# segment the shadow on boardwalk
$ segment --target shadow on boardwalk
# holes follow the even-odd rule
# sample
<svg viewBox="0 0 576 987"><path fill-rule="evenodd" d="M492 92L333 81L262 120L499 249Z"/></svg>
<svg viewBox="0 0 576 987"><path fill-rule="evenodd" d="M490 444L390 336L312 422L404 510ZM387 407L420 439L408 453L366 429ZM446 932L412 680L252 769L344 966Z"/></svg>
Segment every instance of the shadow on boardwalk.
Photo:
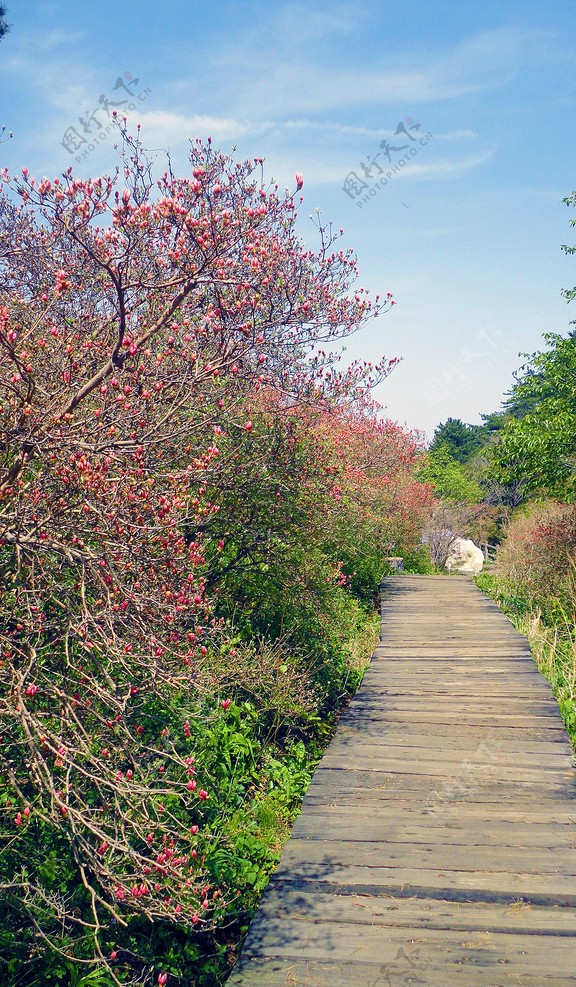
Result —
<svg viewBox="0 0 576 987"><path fill-rule="evenodd" d="M536 670L526 641L468 578L402 576L388 578L383 586L381 640L362 684L314 776L303 809L254 920L239 963L228 982L231 987L398 987L409 984L436 987L567 987L574 984L576 958L576 787L571 748L549 686Z"/></svg>

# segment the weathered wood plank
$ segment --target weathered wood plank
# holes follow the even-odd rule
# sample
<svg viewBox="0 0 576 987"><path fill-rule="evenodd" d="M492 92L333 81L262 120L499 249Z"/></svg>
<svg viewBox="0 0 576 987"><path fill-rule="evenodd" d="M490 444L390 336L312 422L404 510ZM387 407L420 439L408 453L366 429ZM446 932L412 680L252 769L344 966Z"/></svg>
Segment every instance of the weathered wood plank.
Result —
<svg viewBox="0 0 576 987"><path fill-rule="evenodd" d="M521 741L511 749L505 750L497 739L491 742L464 746L458 737L450 746L436 746L436 743L428 744L407 744L388 742L389 738L382 738L382 743L366 743L356 736L343 740L337 740L332 743L324 759L324 764L330 767L332 759L338 759L340 766L346 764L348 758L357 757L362 759L362 763L384 758L433 762L439 766L446 763L452 766L447 770L452 771L464 761L472 760L478 764L502 765L507 768L525 768L528 762L530 767L573 769L573 759L567 748L562 744L556 745L559 749L555 752L542 751L538 748L542 745L532 745L534 749L522 748Z"/></svg>
<svg viewBox="0 0 576 987"><path fill-rule="evenodd" d="M556 974L565 977L574 974L574 945L570 937L485 931L443 932L439 936L436 931L421 928L387 929L385 936L378 926L320 922L307 923L284 921L280 929L256 929L256 938L260 950L276 957L286 956L349 963L351 975L356 961L374 964L389 964L391 970L421 972L443 963L449 976L452 966L466 965L499 972L503 951L508 966L514 965L516 975L535 974L547 975L553 969Z"/></svg>
<svg viewBox="0 0 576 987"><path fill-rule="evenodd" d="M306 814L315 813L324 814L327 820L336 813L343 813L349 816L355 814L358 819L392 819L397 822L405 820L407 825L418 819L428 823L431 819L446 825L461 820L473 827L480 824L488 826L495 822L515 824L519 823L556 824L568 827L576 835L576 809L570 801L563 807L552 801L545 803L538 801L479 803L447 801L438 807L413 796L409 799L400 799L376 801L372 800L370 812L359 812L354 803L342 804L336 800L318 805L306 804Z"/></svg>
<svg viewBox="0 0 576 987"><path fill-rule="evenodd" d="M486 744L503 755L508 752L521 754L524 759L530 755L546 754L568 758L571 763L573 758L572 748L565 733L556 735L549 741L531 741L524 732L515 732L511 739L503 737L501 731L496 732L485 731L482 739L477 739L477 732L463 726L460 733L440 734L421 733L416 724L412 731L387 729L383 730L379 728L371 732L350 727L341 719L337 734L328 750L338 743L344 747L351 745L355 746L365 741L366 749L386 747L401 747L410 757L410 750L415 748L428 752L428 756L432 756L434 752L461 750L464 757L467 751L474 751Z"/></svg>
<svg viewBox="0 0 576 987"><path fill-rule="evenodd" d="M487 931L549 934L573 936L576 925L576 908L557 906L535 906L524 903L500 904L457 902L439 899L399 898L388 895L345 895L303 890L295 892L284 890L282 894L269 896L263 900L255 923L261 927L264 922L275 922L279 926L285 917L293 921L311 922L324 921L373 925L385 928L419 928L467 931Z"/></svg>
<svg viewBox="0 0 576 987"><path fill-rule="evenodd" d="M468 731L464 722L459 722L455 714L427 712L418 717L418 725L434 736L474 736L479 742L486 736L491 736L496 728L503 733L503 738L511 740L524 735L528 741L565 740L565 729L561 719L520 717L516 718L468 714ZM414 726L414 716L408 711L370 709L357 711L351 710L341 719L343 724L365 732L367 737L404 730L409 734Z"/></svg>
<svg viewBox="0 0 576 987"><path fill-rule="evenodd" d="M330 813L311 805L296 821L292 833L292 839L335 841L343 840L388 843L402 843L431 845L449 842L452 846L561 847L576 849L576 826L573 821L537 823L504 821L483 818L474 823L467 814L458 820L439 819L437 814L419 816L416 823L405 819L401 824L393 812L386 817L372 815L368 818L358 818L357 810L342 807L337 811Z"/></svg>
<svg viewBox="0 0 576 987"><path fill-rule="evenodd" d="M535 904L576 906L575 879L573 875L547 874L534 875L525 873L452 870L448 861L445 867L433 869L410 867L377 868L350 864L332 868L328 860L322 865L304 863L278 878L273 877L271 883L273 888L292 889L313 885L322 890L334 889L341 893L373 893L407 894L411 896L445 898L455 901L513 902L519 900Z"/></svg>
<svg viewBox="0 0 576 987"><path fill-rule="evenodd" d="M499 762L487 752L483 752L480 761L473 751L467 757L464 753L458 761L437 760L424 757L417 759L407 753L405 757L387 755L367 757L360 750L355 754L336 751L325 756L320 771L330 769L349 772L368 771L387 774L406 774L424 776L430 779L443 778L450 780L456 775L477 776L477 782L483 784L492 780L515 782L526 782L533 781L548 786L551 781L561 784L575 782L575 774L573 766L569 762L561 765L543 767L529 759L527 768L526 763L508 766ZM323 775L319 773L318 779L322 784Z"/></svg>
<svg viewBox="0 0 576 987"><path fill-rule="evenodd" d="M282 864L276 871L276 878L297 879L299 874L306 874L307 878L326 880L326 873L330 873L330 879L338 880L342 871L365 872L367 867L375 874L401 868L442 870L448 868L452 871L493 874L514 871L522 871L523 877L556 874L566 876L576 876L576 850L563 846L525 848L516 846L492 844L486 840L479 844L471 841L466 845L448 842L438 843L361 841L348 840L332 841L319 839L310 841L293 839L287 845Z"/></svg>
<svg viewBox="0 0 576 987"><path fill-rule="evenodd" d="M260 956L256 958L248 957L246 965L240 968L229 982L236 987L352 987L404 987L410 984L414 987L575 987L572 974L563 977L540 974L524 974L521 981L516 973L507 973L505 967L497 969L492 973L485 970L476 971L468 962L453 966L448 973L445 965L429 966L415 976L413 966L403 969L396 964L366 963L357 959L352 962L321 961L296 958L279 959ZM410 947L408 943L403 949L405 954Z"/></svg>

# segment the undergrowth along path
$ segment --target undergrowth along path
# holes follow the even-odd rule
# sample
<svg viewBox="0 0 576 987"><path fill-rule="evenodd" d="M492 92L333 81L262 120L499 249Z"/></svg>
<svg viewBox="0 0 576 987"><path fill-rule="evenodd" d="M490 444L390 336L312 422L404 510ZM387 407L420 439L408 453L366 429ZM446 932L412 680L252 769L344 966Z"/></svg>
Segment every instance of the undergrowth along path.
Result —
<svg viewBox="0 0 576 987"><path fill-rule="evenodd" d="M315 773L299 817L253 922L239 962L227 984L231 987L402 987L409 984L445 987L566 987L573 984L576 953L576 780L571 747L549 686L536 669L528 644L497 607L465 576L401 576L387 578L382 587L382 636L362 684Z"/></svg>

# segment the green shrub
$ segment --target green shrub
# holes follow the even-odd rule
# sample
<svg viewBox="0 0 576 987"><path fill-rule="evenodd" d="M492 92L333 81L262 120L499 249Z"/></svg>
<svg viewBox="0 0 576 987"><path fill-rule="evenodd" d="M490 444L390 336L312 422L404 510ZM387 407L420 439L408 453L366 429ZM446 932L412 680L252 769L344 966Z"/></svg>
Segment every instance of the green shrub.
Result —
<svg viewBox="0 0 576 987"><path fill-rule="evenodd" d="M531 505L513 518L507 530L505 540L498 550L496 566L500 583L511 588L532 603L548 610L555 605L554 600L571 610L576 606L576 576L574 565L576 554L576 506L550 501Z"/></svg>

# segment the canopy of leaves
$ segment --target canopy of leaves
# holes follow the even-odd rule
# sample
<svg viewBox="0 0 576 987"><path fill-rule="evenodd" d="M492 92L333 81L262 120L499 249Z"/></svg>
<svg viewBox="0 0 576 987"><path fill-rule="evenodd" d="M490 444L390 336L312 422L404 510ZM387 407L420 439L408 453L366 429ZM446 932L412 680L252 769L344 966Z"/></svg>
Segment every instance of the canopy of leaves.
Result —
<svg viewBox="0 0 576 987"><path fill-rule="evenodd" d="M499 481L506 484L522 481L526 493L554 497L571 503L576 497L576 337L573 333L567 337L548 333L545 337L549 349L532 356L524 369L524 374L513 389L512 396L515 402L530 409L520 418L510 418L500 434L500 440L495 448L493 471Z"/></svg>
<svg viewBox="0 0 576 987"><path fill-rule="evenodd" d="M470 477L464 465L452 456L448 445L440 444L434 448L431 447L426 456L426 464L419 472L419 480L431 484L437 497L441 499L460 502L477 503L482 500L482 491L478 483Z"/></svg>
<svg viewBox="0 0 576 987"><path fill-rule="evenodd" d="M450 456L457 462L462 464L468 461L478 449L480 449L486 440L486 428L482 425L463 424L462 419L448 418L446 422L439 424L434 433L434 437L429 447L430 451L435 452L442 446L446 448Z"/></svg>

